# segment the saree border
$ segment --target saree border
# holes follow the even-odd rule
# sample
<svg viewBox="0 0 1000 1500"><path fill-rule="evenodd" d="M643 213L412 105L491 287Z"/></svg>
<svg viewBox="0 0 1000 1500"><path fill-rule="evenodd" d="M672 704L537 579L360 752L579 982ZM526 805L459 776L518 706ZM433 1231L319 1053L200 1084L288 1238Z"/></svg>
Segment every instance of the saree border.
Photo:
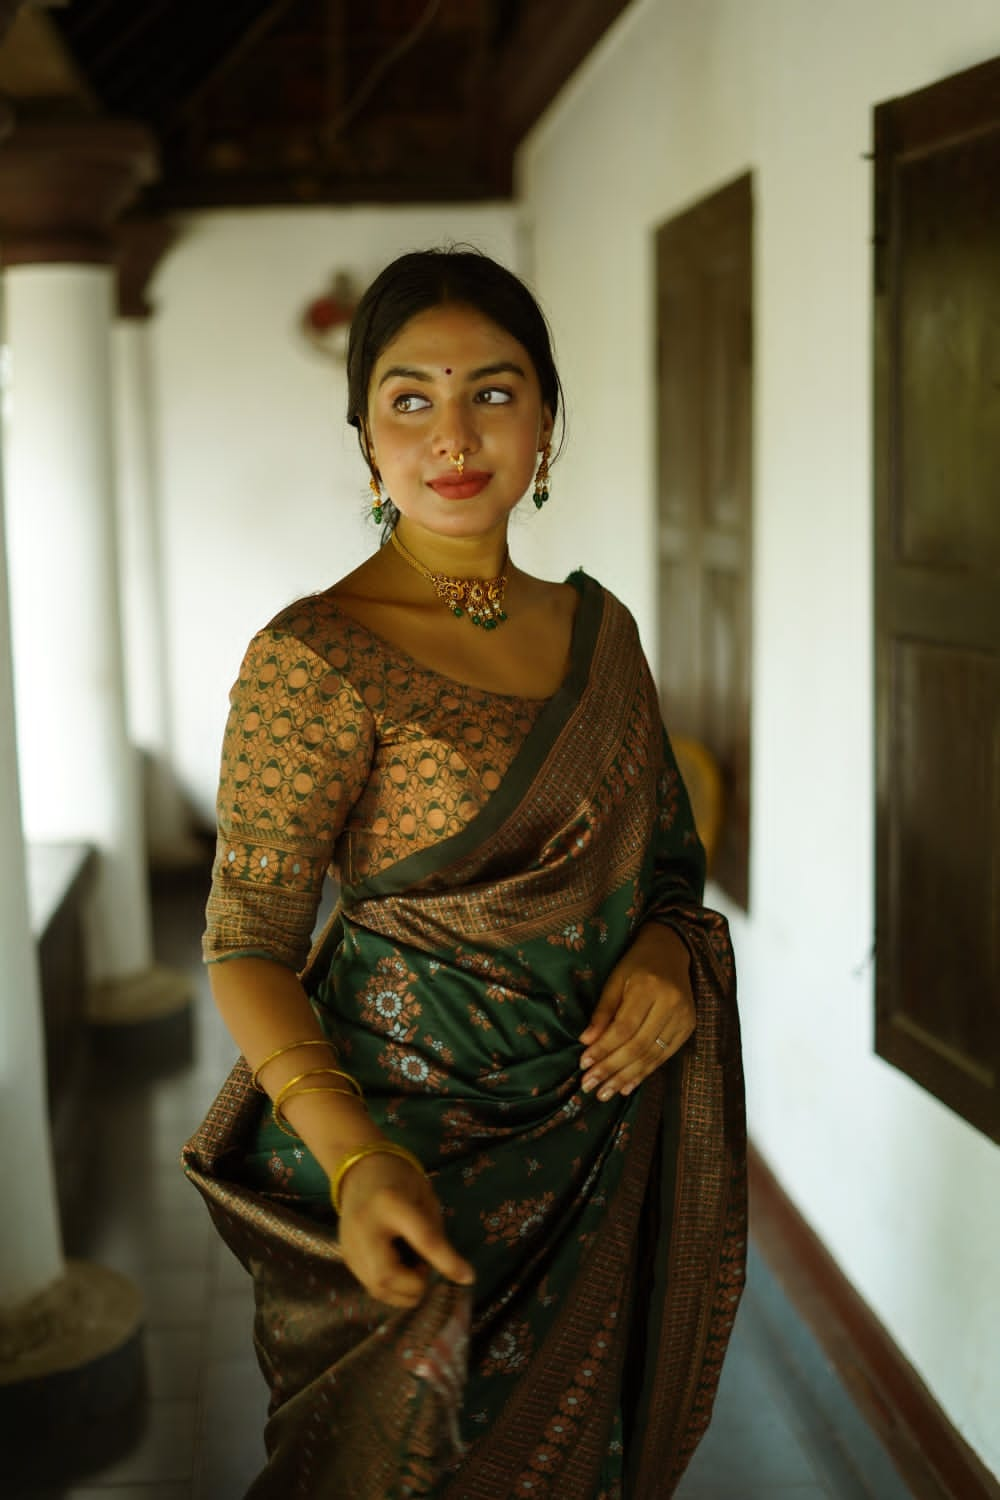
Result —
<svg viewBox="0 0 1000 1500"><path fill-rule="evenodd" d="M533 728L529 759L517 757L497 798L462 834L412 858L411 873L423 873L421 883L382 898L358 896L361 886L343 890L344 917L372 933L427 950L444 934L494 947L552 935L592 908L595 897L605 899L639 878L656 814L657 787L663 764L656 695L631 616L619 602L601 590L604 602L597 625L586 690L557 717ZM515 891L510 889L505 873L527 857L529 864ZM577 858L592 838L602 840L598 857Z"/></svg>
<svg viewBox="0 0 1000 1500"><path fill-rule="evenodd" d="M484 839L492 837L514 813L524 794L518 788L535 779L582 699L588 683L594 650L606 615L607 596L602 586L581 568L565 579L581 596L573 626L569 670L557 690L546 703L509 766L497 791L465 828L447 838L403 858L384 871L353 886L341 885L345 904L352 906L373 898L400 894L474 852Z"/></svg>
<svg viewBox="0 0 1000 1500"><path fill-rule="evenodd" d="M679 1122L676 1153L666 1155L660 1195L660 1236L666 1235L670 1248L666 1264L657 1270L650 1304L652 1312L642 1396L634 1419L636 1429L648 1434L629 1467L626 1494L640 1500L673 1493L710 1421L725 1353L745 1280L747 1245L746 1126L738 1013L732 972L720 959L709 928L725 920L710 912L687 938L694 958L693 973L698 1022L695 1047L685 1053L684 1070L664 1108L675 1111Z"/></svg>
<svg viewBox="0 0 1000 1500"><path fill-rule="evenodd" d="M660 1139L665 1076L659 1072L644 1084L624 1172L603 1216L601 1228L587 1250L575 1280L574 1295L559 1312L540 1351L532 1358L530 1378L520 1381L487 1434L474 1444L442 1493L442 1500L497 1500L539 1447L546 1444L546 1431L566 1387L567 1370L587 1360L595 1338L604 1332L614 1343L594 1388L595 1407L606 1415L606 1423L585 1422L552 1484L573 1486L571 1493L583 1495L597 1485L615 1415L611 1394L620 1387L622 1369L628 1350L634 1301L636 1257L635 1230L640 1218L656 1149ZM579 1301L582 1284L590 1288L590 1305L582 1316ZM561 1494L545 1484L544 1473L539 1473L538 1496ZM611 1300L608 1288L615 1288L617 1309L609 1332Z"/></svg>

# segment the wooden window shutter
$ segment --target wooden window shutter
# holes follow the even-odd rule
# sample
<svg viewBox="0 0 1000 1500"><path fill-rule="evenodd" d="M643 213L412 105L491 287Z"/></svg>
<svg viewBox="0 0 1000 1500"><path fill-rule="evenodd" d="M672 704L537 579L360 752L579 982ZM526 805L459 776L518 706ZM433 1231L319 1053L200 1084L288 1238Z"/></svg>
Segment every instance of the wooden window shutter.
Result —
<svg viewBox="0 0 1000 1500"><path fill-rule="evenodd" d="M998 59L909 96L885 103L875 110L875 389L877 820L876 1051L976 1127L1000 1142L1000 63Z"/></svg>

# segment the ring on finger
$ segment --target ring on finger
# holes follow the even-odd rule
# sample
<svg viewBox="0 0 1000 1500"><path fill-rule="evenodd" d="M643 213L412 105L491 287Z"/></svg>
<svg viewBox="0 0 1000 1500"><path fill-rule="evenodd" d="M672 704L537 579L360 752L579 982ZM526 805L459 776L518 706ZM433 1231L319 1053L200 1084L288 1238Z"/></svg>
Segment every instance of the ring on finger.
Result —
<svg viewBox="0 0 1000 1500"><path fill-rule="evenodd" d="M654 1039L657 1046L666 1051L669 1051L669 1045L660 1037L658 1036Z"/></svg>

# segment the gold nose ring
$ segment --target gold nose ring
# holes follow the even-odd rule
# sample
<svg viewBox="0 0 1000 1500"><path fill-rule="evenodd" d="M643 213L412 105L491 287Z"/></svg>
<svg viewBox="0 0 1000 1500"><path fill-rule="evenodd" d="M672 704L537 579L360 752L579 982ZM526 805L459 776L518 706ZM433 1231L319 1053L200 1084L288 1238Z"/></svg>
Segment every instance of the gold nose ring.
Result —
<svg viewBox="0 0 1000 1500"><path fill-rule="evenodd" d="M457 470L459 476L461 477L464 471L465 461L465 455L463 450L456 454L448 454L449 460Z"/></svg>

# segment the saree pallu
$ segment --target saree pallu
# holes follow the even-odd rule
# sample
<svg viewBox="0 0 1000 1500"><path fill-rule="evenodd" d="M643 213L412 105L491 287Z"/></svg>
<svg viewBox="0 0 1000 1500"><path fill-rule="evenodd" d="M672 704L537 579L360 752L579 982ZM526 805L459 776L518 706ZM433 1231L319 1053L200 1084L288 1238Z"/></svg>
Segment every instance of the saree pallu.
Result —
<svg viewBox="0 0 1000 1500"><path fill-rule="evenodd" d="M325 1176L305 1148L270 1125L242 1059L183 1156L223 1235L255 1279L257 1353L271 1387L267 1467L248 1493L255 1500L326 1495L351 1500L437 1495L445 1500L649 1500L671 1494L707 1424L744 1277L746 1225L743 1086L732 955L724 919L700 905L704 863L684 789L659 722L654 687L629 619L612 601L594 613L591 647L538 719L500 787L468 829L343 892L340 910L305 975L315 1008L385 1133L416 1151L436 1187L450 1240L477 1268L472 1290L434 1279L418 1309L397 1312L369 1297L341 1262ZM645 921L669 924L689 948L698 1024L694 1037L630 1097L603 1103L580 1089L580 1036L615 965Z"/></svg>

